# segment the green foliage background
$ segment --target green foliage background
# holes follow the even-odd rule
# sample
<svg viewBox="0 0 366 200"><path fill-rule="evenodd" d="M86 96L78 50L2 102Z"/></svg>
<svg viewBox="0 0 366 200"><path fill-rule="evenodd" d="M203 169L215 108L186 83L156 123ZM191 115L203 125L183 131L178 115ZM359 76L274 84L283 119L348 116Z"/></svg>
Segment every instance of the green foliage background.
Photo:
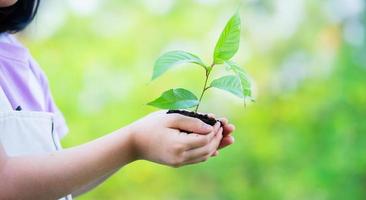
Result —
<svg viewBox="0 0 366 200"><path fill-rule="evenodd" d="M149 83L154 61L165 50L183 49L201 55L209 62L217 39L226 21L241 3L240 11L243 21L242 42L235 60L244 66L254 81L257 102L244 108L241 101L230 94L217 90L209 91L200 110L227 117L237 126L235 145L221 151L220 156L198 165L174 169L142 161L133 163L125 167L100 187L78 199L292 199L366 199L366 57L365 32L366 18L364 1L354 1L358 10L336 1L283 0L279 1L189 0L179 1L169 0L149 1L110 0L100 1L49 1L42 5L40 14L33 26L20 36L47 73L54 96L68 123L71 131L63 141L65 147L81 144L104 135L155 110L145 104L170 87L184 87L198 93L203 83L203 69L189 65L172 70L156 81ZM347 14L336 11L338 5L352 11Z"/></svg>

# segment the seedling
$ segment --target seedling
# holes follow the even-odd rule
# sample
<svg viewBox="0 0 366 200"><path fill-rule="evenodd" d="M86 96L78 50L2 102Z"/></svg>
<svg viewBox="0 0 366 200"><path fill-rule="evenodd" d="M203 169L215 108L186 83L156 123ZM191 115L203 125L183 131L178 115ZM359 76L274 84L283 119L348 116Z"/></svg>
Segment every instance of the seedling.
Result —
<svg viewBox="0 0 366 200"><path fill-rule="evenodd" d="M192 63L204 69L204 83L199 98L189 90L181 88L171 89L165 92L158 98L147 104L149 105L163 109L172 109L167 113L178 113L193 117L199 118L203 121L212 125L217 121L214 119L210 118L206 115L197 114L200 105L205 94L209 89L214 88L220 89L228 92L240 98L242 98L245 106L247 98L253 100L251 88L251 83L245 71L237 64L231 60L232 58L237 52L239 48L241 27L240 13L236 12L227 23L216 44L213 54L213 59L212 64L208 65L202 61L199 57L189 52L177 50L168 52L159 57L155 63L153 71L152 80L156 79L173 67L182 64ZM232 73L232 75L225 75L210 82L210 76L216 67L224 67ZM190 108L194 108L194 112L190 112L179 110L180 109L187 109Z"/></svg>

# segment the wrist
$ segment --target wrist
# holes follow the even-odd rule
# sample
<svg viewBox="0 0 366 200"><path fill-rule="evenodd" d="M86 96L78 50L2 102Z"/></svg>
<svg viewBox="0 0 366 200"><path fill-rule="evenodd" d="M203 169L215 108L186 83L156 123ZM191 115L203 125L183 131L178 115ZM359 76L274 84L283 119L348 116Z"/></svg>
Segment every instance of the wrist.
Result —
<svg viewBox="0 0 366 200"><path fill-rule="evenodd" d="M133 125L129 125L121 129L123 133L121 134L125 135L127 142L128 148L128 152L131 158L131 162L142 159L141 158L140 153L138 146L137 132L136 131L132 126Z"/></svg>

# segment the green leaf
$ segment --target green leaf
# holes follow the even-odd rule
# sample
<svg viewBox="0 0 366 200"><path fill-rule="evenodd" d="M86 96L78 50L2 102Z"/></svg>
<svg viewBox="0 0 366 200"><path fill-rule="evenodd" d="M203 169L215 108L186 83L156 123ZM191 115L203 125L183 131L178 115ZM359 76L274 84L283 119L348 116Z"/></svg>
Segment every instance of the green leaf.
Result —
<svg viewBox="0 0 366 200"><path fill-rule="evenodd" d="M251 84L251 83L246 72L239 66L235 63L231 61L228 61L224 63L229 67L230 71L231 70L236 74L240 81L242 92L243 96L246 97L252 97Z"/></svg>
<svg viewBox="0 0 366 200"><path fill-rule="evenodd" d="M199 57L188 52L182 51L171 51L164 54L158 58L154 65L152 80L156 79L168 70L173 67L180 64L192 63L197 64L205 68L206 68L206 66Z"/></svg>
<svg viewBox="0 0 366 200"><path fill-rule="evenodd" d="M213 87L227 91L241 98L244 98L240 81L238 77L234 75L228 75L214 80L211 82L210 87Z"/></svg>
<svg viewBox="0 0 366 200"><path fill-rule="evenodd" d="M239 12L236 12L231 18L226 25L222 33L221 34L214 51L214 63L217 64L221 64L225 61L229 60L235 55L239 48L241 23Z"/></svg>
<svg viewBox="0 0 366 200"><path fill-rule="evenodd" d="M193 107L198 105L199 103L198 98L191 92L185 89L181 88L176 88L178 89L171 89L163 93L160 97L153 101L147 104L149 105L163 109L184 109Z"/></svg>

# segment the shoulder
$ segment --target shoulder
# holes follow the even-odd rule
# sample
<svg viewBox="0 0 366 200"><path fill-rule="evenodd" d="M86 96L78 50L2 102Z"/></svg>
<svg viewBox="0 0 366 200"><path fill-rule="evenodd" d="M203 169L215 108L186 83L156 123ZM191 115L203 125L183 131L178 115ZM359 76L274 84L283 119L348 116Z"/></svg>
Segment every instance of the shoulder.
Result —
<svg viewBox="0 0 366 200"><path fill-rule="evenodd" d="M37 79L37 80L42 86L47 83L47 79L45 74L38 64L32 56L28 49L22 44L12 35L7 33L2 33L4 34L0 34L0 64L3 70L12 72L13 76L21 77L25 78L29 77L29 73L31 73L33 77Z"/></svg>
<svg viewBox="0 0 366 200"><path fill-rule="evenodd" d="M53 113L55 114L55 128L61 137L67 133L67 126L62 114L59 110L52 96L49 86L47 77L43 70L25 47L13 36L7 35L8 42L0 41L0 86L8 88L7 93L14 98L13 105L23 105L27 110L36 111L43 111Z"/></svg>
<svg viewBox="0 0 366 200"><path fill-rule="evenodd" d="M9 34L1 34L0 39L0 58L2 61L26 63L29 56L29 52L27 48L26 48L13 36Z"/></svg>

